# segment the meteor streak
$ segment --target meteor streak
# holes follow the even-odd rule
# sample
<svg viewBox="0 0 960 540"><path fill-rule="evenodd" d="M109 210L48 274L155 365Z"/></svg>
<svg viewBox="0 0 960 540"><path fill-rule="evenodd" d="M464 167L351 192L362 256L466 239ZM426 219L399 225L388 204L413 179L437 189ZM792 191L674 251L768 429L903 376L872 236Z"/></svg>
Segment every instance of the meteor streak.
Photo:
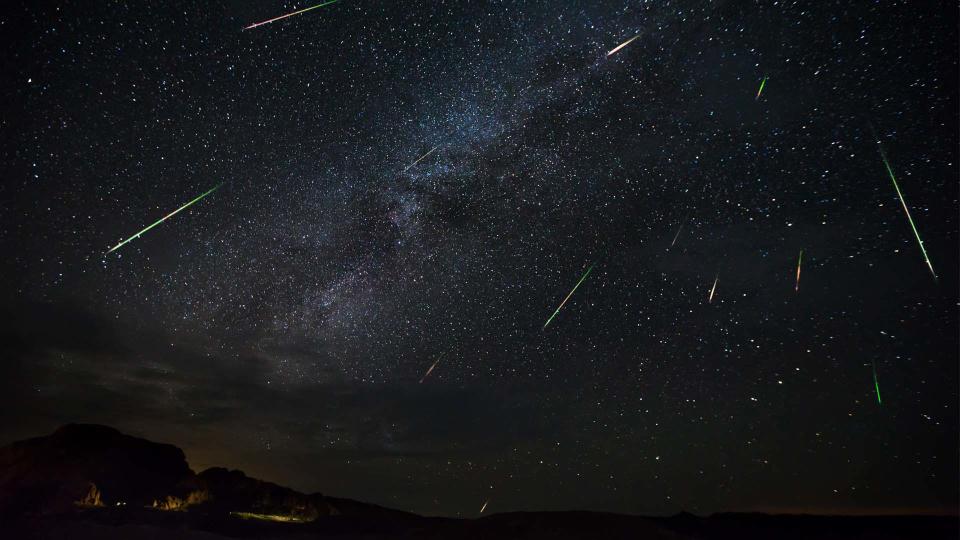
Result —
<svg viewBox="0 0 960 540"><path fill-rule="evenodd" d="M760 96L763 90L768 79L769 78L765 76L762 80L758 91L755 99L759 99Z"/></svg>
<svg viewBox="0 0 960 540"><path fill-rule="evenodd" d="M138 238L143 234L168 219L207 196L218 189L223 185L223 181L221 183L170 213L152 224L148 226L129 238L121 242L109 250L105 255L109 254L126 244L134 239Z"/></svg>
<svg viewBox="0 0 960 540"><path fill-rule="evenodd" d="M876 370L875 363L872 363L873 371L873 376L878 403L878 404L882 405L879 388Z"/></svg>
<svg viewBox="0 0 960 540"><path fill-rule="evenodd" d="M588 276L592 270L595 263L592 263L574 287L552 315L548 319L543 327L544 331L550 323L555 317L582 283Z"/></svg>
<svg viewBox="0 0 960 540"><path fill-rule="evenodd" d="M670 248L674 247L675 243L677 240L683 228L683 224L681 224L676 234L671 243Z"/></svg>
<svg viewBox="0 0 960 540"><path fill-rule="evenodd" d="M692 214L692 211L687 213L680 225L670 245L670 248L674 247L674 246L682 231L684 226L685 226L689 219Z"/></svg>
<svg viewBox="0 0 960 540"><path fill-rule="evenodd" d="M639 37L639 34L635 36L624 42L608 52L606 56L608 57L614 54L626 46Z"/></svg>
<svg viewBox="0 0 960 540"><path fill-rule="evenodd" d="M438 364L441 359L442 359L443 355L442 353L437 359L431 366L423 376L419 382L421 385L424 381L430 374Z"/></svg>
<svg viewBox="0 0 960 540"><path fill-rule="evenodd" d="M891 167L882 146L878 141L878 148L883 162L891 180L904 210L910 226L920 248L925 261L935 281L938 279L927 253L925 247L910 213Z"/></svg>
<svg viewBox="0 0 960 540"><path fill-rule="evenodd" d="M798 261L797 265L796 278L795 292L798 292L799 288L799 284L801 272L801 267L803 251L802 248L799 253Z"/></svg>
<svg viewBox="0 0 960 540"><path fill-rule="evenodd" d="M712 300L714 297L715 290L718 282L719 276L718 274L714 282L709 294L708 303L712 303Z"/></svg>
<svg viewBox="0 0 960 540"><path fill-rule="evenodd" d="M439 148L439 145L437 145L408 166L404 169L404 172L411 168L427 157L431 154L438 148Z"/></svg>
<svg viewBox="0 0 960 540"><path fill-rule="evenodd" d="M252 24L242 29L244 30L248 30L280 20L297 15L322 7L335 3L340 0L329 0L329 1L310 7L277 17L257 23Z"/></svg>
<svg viewBox="0 0 960 540"><path fill-rule="evenodd" d="M486 508L490 501L488 499L483 505L480 510L480 514L482 514Z"/></svg>

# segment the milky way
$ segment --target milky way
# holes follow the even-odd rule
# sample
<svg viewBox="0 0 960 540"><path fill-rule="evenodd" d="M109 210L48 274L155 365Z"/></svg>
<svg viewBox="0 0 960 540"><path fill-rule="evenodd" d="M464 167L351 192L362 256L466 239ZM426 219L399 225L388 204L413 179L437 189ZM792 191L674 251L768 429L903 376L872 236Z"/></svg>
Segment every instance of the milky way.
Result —
<svg viewBox="0 0 960 540"><path fill-rule="evenodd" d="M4 47L0 201L5 351L0 370L0 407L17 413L0 430L3 441L40 434L68 421L98 422L184 447L194 469L221 464L282 484L429 514L468 515L495 497L495 511L574 508L652 514L733 510L884 512L957 506L958 232L957 11L930 3L768 2L390 2L345 0L247 31L240 29L310 4L239 2L53 5L23 2L0 15ZM880 141L940 278L931 281L876 146ZM222 181L219 191L108 256L103 254L119 240ZM543 321L590 263L592 272L547 329ZM803 250L803 288L796 290Z"/></svg>

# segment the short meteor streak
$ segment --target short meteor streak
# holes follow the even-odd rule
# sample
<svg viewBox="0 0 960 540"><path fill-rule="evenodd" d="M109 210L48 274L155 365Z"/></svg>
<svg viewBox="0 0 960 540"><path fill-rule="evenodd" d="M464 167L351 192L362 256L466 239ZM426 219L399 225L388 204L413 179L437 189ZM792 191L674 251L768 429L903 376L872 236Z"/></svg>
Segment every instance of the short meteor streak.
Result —
<svg viewBox="0 0 960 540"><path fill-rule="evenodd" d="M639 37L639 34L635 36L624 42L608 52L606 56L609 57L628 45L633 41Z"/></svg>
<svg viewBox="0 0 960 540"><path fill-rule="evenodd" d="M673 248L683 228L684 224L681 224L676 234L671 243L670 247Z"/></svg>
<svg viewBox="0 0 960 540"><path fill-rule="evenodd" d="M670 248L673 248L681 233L684 227L689 220L692 213L692 211L687 213L680 225L670 245Z"/></svg>
<svg viewBox="0 0 960 540"><path fill-rule="evenodd" d="M883 162L891 180L904 210L910 226L920 248L925 261L935 281L938 279L931 262L925 249L924 243L920 237L919 233L900 189L897 181L882 146L878 142L878 147Z"/></svg>
<svg viewBox="0 0 960 540"><path fill-rule="evenodd" d="M486 508L490 501L488 499L483 505L481 508L479 513L482 514Z"/></svg>
<svg viewBox="0 0 960 540"><path fill-rule="evenodd" d="M875 385L875 389L878 402L878 404L882 405L877 376L876 370L875 363L872 364L873 368L873 377Z"/></svg>
<svg viewBox="0 0 960 540"><path fill-rule="evenodd" d="M768 79L769 78L765 76L762 80L758 91L755 99L759 99L763 90Z"/></svg>
<svg viewBox="0 0 960 540"><path fill-rule="evenodd" d="M423 376L419 382L421 385L424 381L430 374L438 364L441 359L442 359L443 355L442 353L437 359L431 366Z"/></svg>
<svg viewBox="0 0 960 540"><path fill-rule="evenodd" d="M795 292L798 292L799 288L799 284L801 272L801 268L803 251L802 248L799 253L796 274L796 279Z"/></svg>
<svg viewBox="0 0 960 540"><path fill-rule="evenodd" d="M708 299L708 303L712 303L714 296L716 288L718 282L719 276L717 275L713 284L710 291Z"/></svg>
<svg viewBox="0 0 960 540"><path fill-rule="evenodd" d="M335 3L340 0L332 0L307 8L257 23L252 24L242 29L244 30L248 30L277 21L313 10L322 7Z"/></svg>
<svg viewBox="0 0 960 540"><path fill-rule="evenodd" d="M549 318L544 325L542 329L546 329L547 327L572 296L579 286L581 285L591 272L595 264L591 264L590 266L582 276L578 282L559 306L556 310Z"/></svg>
<svg viewBox="0 0 960 540"><path fill-rule="evenodd" d="M106 254L109 254L131 241L139 237L151 229L168 219L207 196L221 187L223 184L222 182L213 188L187 203L137 233L129 238L121 242L109 250Z"/></svg>
<svg viewBox="0 0 960 540"><path fill-rule="evenodd" d="M416 165L431 154L438 148L439 148L439 145L437 145L408 166L404 169L404 172Z"/></svg>

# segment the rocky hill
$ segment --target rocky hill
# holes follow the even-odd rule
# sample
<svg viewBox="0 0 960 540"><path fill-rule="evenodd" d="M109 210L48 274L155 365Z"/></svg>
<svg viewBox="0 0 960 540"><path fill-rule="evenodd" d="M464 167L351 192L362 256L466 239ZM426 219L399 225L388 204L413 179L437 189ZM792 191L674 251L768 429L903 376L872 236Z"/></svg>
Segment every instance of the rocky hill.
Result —
<svg viewBox="0 0 960 540"><path fill-rule="evenodd" d="M107 426L70 423L50 435L17 442L0 449L0 515L53 515L73 512L78 509L115 507L152 509L160 511L184 511L188 509L278 521L309 522L321 516L341 515L364 516L402 516L406 513L354 501L325 497L320 494L307 495L285 487L248 477L243 472L214 467L197 474L189 468L183 451L173 445L157 443L127 435Z"/></svg>
<svg viewBox="0 0 960 540"><path fill-rule="evenodd" d="M173 445L156 443L124 434L112 428L98 425L71 424L62 427L50 435L16 442L0 450L0 513L16 513L31 512L54 513L70 510L76 505L97 506L124 504L144 506L170 495L178 495L188 488L194 474L188 466L184 453Z"/></svg>
<svg viewBox="0 0 960 540"><path fill-rule="evenodd" d="M50 435L17 442L0 449L0 538L37 539L158 539L289 538L388 539L406 538L507 539L586 538L623 539L735 539L956 538L959 531L957 517L915 516L862 517L776 516L757 514L727 514L705 517L683 514L666 518L583 512L521 512L497 514L474 520L429 518L351 500L305 493L246 476L243 472L215 467L196 474L189 467L181 449L122 434L113 428L96 425L66 425Z"/></svg>

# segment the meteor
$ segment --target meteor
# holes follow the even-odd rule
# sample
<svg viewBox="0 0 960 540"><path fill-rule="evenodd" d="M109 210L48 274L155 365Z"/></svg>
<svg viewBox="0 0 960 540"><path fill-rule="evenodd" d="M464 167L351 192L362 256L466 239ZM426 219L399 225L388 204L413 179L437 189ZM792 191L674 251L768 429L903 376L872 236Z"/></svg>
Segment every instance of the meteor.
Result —
<svg viewBox="0 0 960 540"><path fill-rule="evenodd" d="M674 247L675 244L681 233L683 228L686 224L692 214L690 210L684 218L679 227L670 245L670 248Z"/></svg>
<svg viewBox="0 0 960 540"><path fill-rule="evenodd" d="M873 371L873 376L878 403L878 404L882 405L879 388L876 370L875 363L872 363Z"/></svg>
<svg viewBox="0 0 960 540"><path fill-rule="evenodd" d="M437 359L430 367L420 380L419 382L421 385L424 381L430 374L438 364L441 359L442 359L443 355L442 353Z"/></svg>
<svg viewBox="0 0 960 540"><path fill-rule="evenodd" d="M624 42L608 52L606 56L608 57L614 54L626 46L639 37L639 34L635 36Z"/></svg>
<svg viewBox="0 0 960 540"><path fill-rule="evenodd" d="M595 263L592 263L574 287L552 315L548 319L543 327L544 331L550 323L555 317L581 284L588 276L592 270Z"/></svg>
<svg viewBox="0 0 960 540"><path fill-rule="evenodd" d="M404 172L411 168L427 157L431 154L438 148L439 148L439 145L437 145L408 166L404 169Z"/></svg>
<svg viewBox="0 0 960 540"><path fill-rule="evenodd" d="M675 243L677 240L683 228L683 224L681 224L676 234L671 243L670 248L674 247Z"/></svg>
<svg viewBox="0 0 960 540"><path fill-rule="evenodd" d="M329 1L307 8L257 23L252 24L242 29L244 30L248 30L280 20L297 15L322 7L335 3L340 0L329 0Z"/></svg>
<svg viewBox="0 0 960 540"><path fill-rule="evenodd" d="M709 293L708 303L712 303L712 299L714 298L714 294L718 282L719 276L718 274Z"/></svg>
<svg viewBox="0 0 960 540"><path fill-rule="evenodd" d="M802 248L799 253L798 261L797 265L796 278L795 292L798 292L799 288L799 284L801 272L801 267L803 251Z"/></svg>
<svg viewBox="0 0 960 540"><path fill-rule="evenodd" d="M126 244L134 239L138 238L143 234L168 219L207 196L218 189L223 185L223 181L221 183L170 213L152 224L148 226L129 238L121 242L105 253L106 256Z"/></svg>
<svg viewBox="0 0 960 540"><path fill-rule="evenodd" d="M763 90L768 79L769 78L765 76L762 80L758 91L755 99L759 99L760 96Z"/></svg>
<svg viewBox="0 0 960 540"><path fill-rule="evenodd" d="M486 508L490 501L491 500L487 500L483 505L481 508L479 513L482 514Z"/></svg>
<svg viewBox="0 0 960 540"><path fill-rule="evenodd" d="M882 146L878 141L878 148L883 162L901 203L911 228L923 255L925 261L935 281L938 279L927 253L925 247L910 213L891 167Z"/></svg>

